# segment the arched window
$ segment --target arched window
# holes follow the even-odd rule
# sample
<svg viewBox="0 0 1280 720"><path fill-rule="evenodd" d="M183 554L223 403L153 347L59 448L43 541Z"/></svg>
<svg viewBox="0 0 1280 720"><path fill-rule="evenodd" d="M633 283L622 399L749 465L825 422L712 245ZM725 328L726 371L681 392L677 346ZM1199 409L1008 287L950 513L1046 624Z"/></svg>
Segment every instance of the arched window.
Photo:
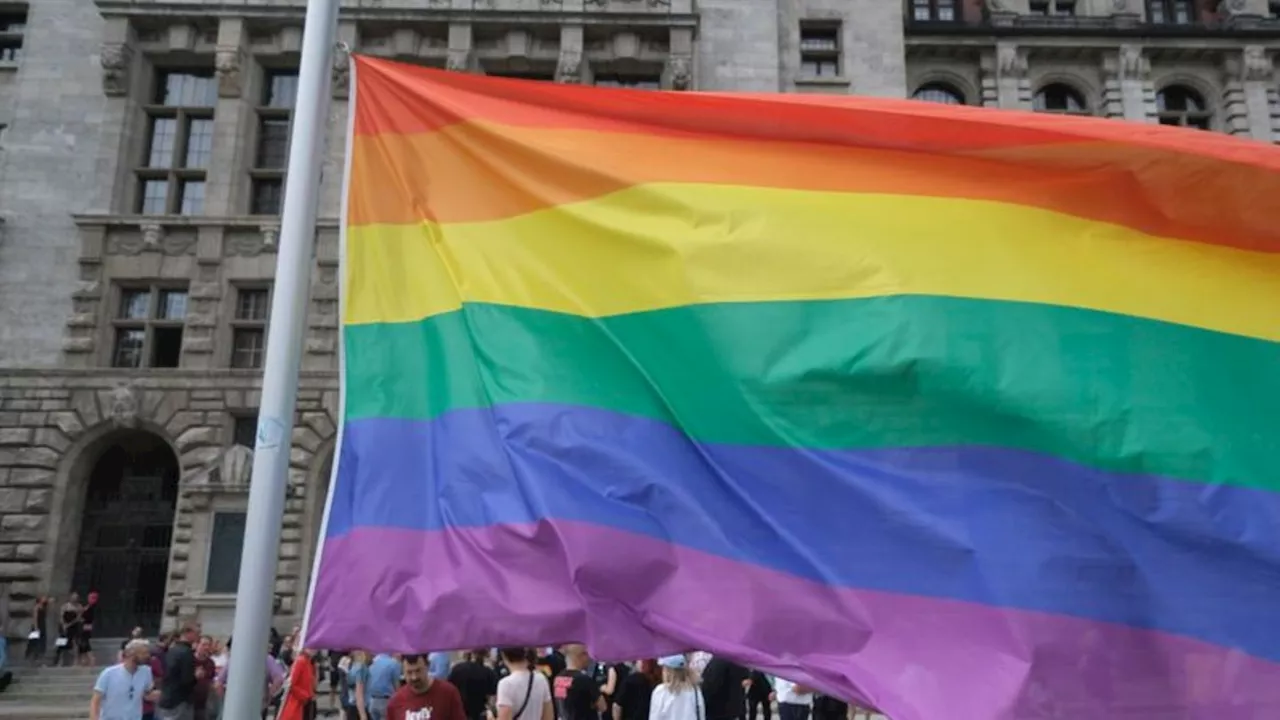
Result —
<svg viewBox="0 0 1280 720"><path fill-rule="evenodd" d="M1188 127L1209 130L1212 123L1212 114L1200 93L1184 85L1169 85L1157 93L1157 115L1159 123L1165 125Z"/></svg>
<svg viewBox="0 0 1280 720"><path fill-rule="evenodd" d="M933 82L922 85L912 95L912 99L945 104L953 104L962 105L967 103L963 93L950 84L938 82Z"/></svg>
<svg viewBox="0 0 1280 720"><path fill-rule="evenodd" d="M1034 96L1033 105L1035 111L1040 112L1073 115L1090 115L1089 110L1083 96L1076 90L1070 86L1062 83L1052 83L1041 88Z"/></svg>

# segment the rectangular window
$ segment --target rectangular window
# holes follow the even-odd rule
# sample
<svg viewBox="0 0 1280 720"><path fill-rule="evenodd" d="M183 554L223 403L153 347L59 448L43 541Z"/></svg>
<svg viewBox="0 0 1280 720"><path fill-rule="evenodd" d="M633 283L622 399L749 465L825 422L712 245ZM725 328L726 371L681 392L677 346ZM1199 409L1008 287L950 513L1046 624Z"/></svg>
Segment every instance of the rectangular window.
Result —
<svg viewBox="0 0 1280 720"><path fill-rule="evenodd" d="M213 153L213 124L214 108L217 102L217 85L212 70L193 70L189 71L163 71L157 74L151 103L145 109L147 116L147 147L141 167L137 171L139 185L136 211L148 215L176 214L183 215L201 215L204 211L206 172Z"/></svg>
<svg viewBox="0 0 1280 720"><path fill-rule="evenodd" d="M800 29L800 72L803 77L837 77L841 75L841 27L838 23L824 22L802 22Z"/></svg>
<svg viewBox="0 0 1280 720"><path fill-rule="evenodd" d="M918 22L954 22L959 19L958 6L959 0L912 0L912 19Z"/></svg>
<svg viewBox="0 0 1280 720"><path fill-rule="evenodd" d="M121 368L176 368L180 365L182 342L188 295L185 289L149 286L120 288L118 309L113 322L113 342L111 366Z"/></svg>
<svg viewBox="0 0 1280 720"><path fill-rule="evenodd" d="M237 292L235 312L232 324L232 352L230 362L231 367L239 369L253 369L262 368L265 357L267 327L270 304L270 290L266 288L239 288Z"/></svg>
<svg viewBox="0 0 1280 720"><path fill-rule="evenodd" d="M256 413L251 415L238 415L234 418L233 437L233 444L242 446L251 449L255 447L256 440L258 417Z"/></svg>
<svg viewBox="0 0 1280 720"><path fill-rule="evenodd" d="M216 512L213 517L213 526L210 539L205 592L212 594L233 594L237 592L246 521L246 512Z"/></svg>
<svg viewBox="0 0 1280 720"><path fill-rule="evenodd" d="M1154 24L1176 24L1183 25L1192 24L1197 21L1195 0L1147 0L1147 20Z"/></svg>
<svg viewBox="0 0 1280 720"><path fill-rule="evenodd" d="M255 158L251 171L250 213L256 215L278 215L281 211L288 155L292 111L296 101L298 78L297 70L267 70L263 79L263 91L257 110L258 122Z"/></svg>
<svg viewBox="0 0 1280 720"><path fill-rule="evenodd" d="M25 7L21 9L0 9L0 63L15 63L21 58L26 27L27 13Z"/></svg>
<svg viewBox="0 0 1280 720"><path fill-rule="evenodd" d="M1030 0L1029 7L1030 13L1034 15L1062 17L1074 16L1076 9L1076 0Z"/></svg>

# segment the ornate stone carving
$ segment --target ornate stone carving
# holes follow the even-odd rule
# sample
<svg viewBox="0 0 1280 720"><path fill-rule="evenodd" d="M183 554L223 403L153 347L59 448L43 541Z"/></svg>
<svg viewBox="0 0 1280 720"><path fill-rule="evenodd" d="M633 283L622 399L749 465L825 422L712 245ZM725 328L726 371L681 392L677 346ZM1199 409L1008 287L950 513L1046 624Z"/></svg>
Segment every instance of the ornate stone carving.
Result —
<svg viewBox="0 0 1280 720"><path fill-rule="evenodd" d="M215 65L220 97L232 98L239 97L242 91L242 69L243 51L238 47L221 47L216 50Z"/></svg>
<svg viewBox="0 0 1280 720"><path fill-rule="evenodd" d="M1274 74L1274 67L1273 60L1268 54L1266 48L1259 46L1246 46L1242 54L1242 78L1247 81L1270 81Z"/></svg>
<svg viewBox="0 0 1280 720"><path fill-rule="evenodd" d="M268 251L275 251L277 247L280 228L279 224L262 224L259 229L262 234L262 249Z"/></svg>
<svg viewBox="0 0 1280 720"><path fill-rule="evenodd" d="M119 428L132 428L136 426L139 405L137 394L132 386L125 384L119 384L109 394L109 418L112 424Z"/></svg>
<svg viewBox="0 0 1280 720"><path fill-rule="evenodd" d="M349 86L350 64L349 53L340 48L334 52L332 71L332 93L335 98L347 98L349 94Z"/></svg>
<svg viewBox="0 0 1280 720"><path fill-rule="evenodd" d="M1008 77L1025 77L1028 71L1028 65L1026 55L1015 46L1007 45L998 45L997 50L997 70L1000 75Z"/></svg>
<svg viewBox="0 0 1280 720"><path fill-rule="evenodd" d="M255 257L261 254L265 248L264 242L266 238L265 230L260 234L254 234L250 232L241 232L229 233L224 240L224 254L228 256Z"/></svg>
<svg viewBox="0 0 1280 720"><path fill-rule="evenodd" d="M1223 0L1219 4L1218 11L1229 17L1233 17L1241 15L1248 14L1248 4L1247 0Z"/></svg>
<svg viewBox="0 0 1280 720"><path fill-rule="evenodd" d="M566 50L560 54L556 70L556 82L561 83L577 84L582 82L582 55L581 51Z"/></svg>
<svg viewBox="0 0 1280 720"><path fill-rule="evenodd" d="M1108 70L1117 77L1124 80L1142 80L1150 75L1150 63L1143 53L1141 47L1134 45L1124 45L1119 48L1114 63L1108 63Z"/></svg>
<svg viewBox="0 0 1280 720"><path fill-rule="evenodd" d="M197 491L191 497L199 496L202 491L207 492L221 490L242 490L250 485L254 455L253 450L237 444L220 451L210 464L198 471L184 484L191 490Z"/></svg>
<svg viewBox="0 0 1280 720"><path fill-rule="evenodd" d="M156 250L160 249L160 243L164 238L165 234L163 226L155 223L147 223L140 226L140 235L143 247L148 250Z"/></svg>
<svg viewBox="0 0 1280 720"><path fill-rule="evenodd" d="M107 43L101 48L100 63L103 71L102 82L104 93L109 96L123 96L128 93L130 82L130 66L132 61L133 51L130 46L120 43Z"/></svg>
<svg viewBox="0 0 1280 720"><path fill-rule="evenodd" d="M671 90L684 91L689 90L692 85L692 65L691 58L684 56L673 56L668 59L667 68Z"/></svg>
<svg viewBox="0 0 1280 720"><path fill-rule="evenodd" d="M1002 14L1015 13L1016 11L1013 7L1011 0L986 0L986 8L989 13L998 14Z"/></svg>

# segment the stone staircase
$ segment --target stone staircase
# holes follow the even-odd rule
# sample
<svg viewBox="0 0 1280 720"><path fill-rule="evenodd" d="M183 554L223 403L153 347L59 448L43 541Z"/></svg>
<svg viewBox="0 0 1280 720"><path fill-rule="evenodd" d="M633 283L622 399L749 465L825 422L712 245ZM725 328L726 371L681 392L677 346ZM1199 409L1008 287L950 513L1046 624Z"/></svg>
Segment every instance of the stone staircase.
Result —
<svg viewBox="0 0 1280 720"><path fill-rule="evenodd" d="M13 681L6 691L0 694L0 720L86 720L89 716L88 711L93 685L103 666L89 668L73 667L38 667L34 668L15 666L9 668L13 673Z"/></svg>

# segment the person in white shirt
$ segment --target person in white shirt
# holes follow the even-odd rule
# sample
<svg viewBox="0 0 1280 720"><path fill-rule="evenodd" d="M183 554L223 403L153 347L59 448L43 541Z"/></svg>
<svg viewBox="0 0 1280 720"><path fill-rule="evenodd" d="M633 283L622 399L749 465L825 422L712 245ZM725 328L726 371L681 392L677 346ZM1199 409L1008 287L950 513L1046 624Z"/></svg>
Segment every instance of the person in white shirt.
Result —
<svg viewBox="0 0 1280 720"><path fill-rule="evenodd" d="M531 652L527 648L502 648L499 656L510 673L498 682L496 696L497 720L553 720L554 709L550 686L545 675L531 667Z"/></svg>
<svg viewBox="0 0 1280 720"><path fill-rule="evenodd" d="M653 689L648 720L706 720L705 706L696 673L690 668L684 654L661 658L658 663L663 673L663 682Z"/></svg>
<svg viewBox="0 0 1280 720"><path fill-rule="evenodd" d="M779 720L809 720L814 698L813 689L780 677L775 677L773 685L779 712Z"/></svg>
<svg viewBox="0 0 1280 720"><path fill-rule="evenodd" d="M106 668L98 676L90 703L90 720L141 720L143 713L143 700L157 700L160 693L155 690L150 665L150 644L144 639L136 639L129 642L124 649L121 662Z"/></svg>

